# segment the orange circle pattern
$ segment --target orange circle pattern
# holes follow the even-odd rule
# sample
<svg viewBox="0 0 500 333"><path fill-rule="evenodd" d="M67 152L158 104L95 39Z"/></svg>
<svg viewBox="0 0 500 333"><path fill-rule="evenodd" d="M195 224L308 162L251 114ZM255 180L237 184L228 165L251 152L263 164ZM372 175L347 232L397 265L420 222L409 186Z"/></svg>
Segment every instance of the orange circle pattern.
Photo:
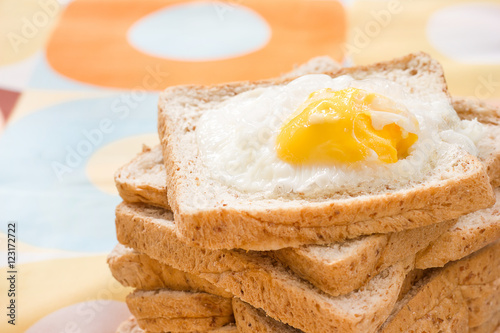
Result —
<svg viewBox="0 0 500 333"><path fill-rule="evenodd" d="M293 65L305 62L312 57L320 55L328 55L339 61L343 58L341 47L346 35L346 16L343 6L337 1L286 0L247 0L241 3L259 14L267 21L271 29L271 37L267 45L256 51L239 57L203 62L176 61L144 54L130 45L127 39L127 31L137 21L143 17L165 7L185 2L177 0L162 1L156 0L139 1L127 0L98 1L94 0L76 0L68 5L47 47L47 56L49 64L62 75L83 82L99 86L127 89L140 87L149 90L160 90L167 86L181 84L211 84L232 81L261 79L276 76L290 70ZM155 86L144 78L156 71L168 74L163 82Z"/></svg>

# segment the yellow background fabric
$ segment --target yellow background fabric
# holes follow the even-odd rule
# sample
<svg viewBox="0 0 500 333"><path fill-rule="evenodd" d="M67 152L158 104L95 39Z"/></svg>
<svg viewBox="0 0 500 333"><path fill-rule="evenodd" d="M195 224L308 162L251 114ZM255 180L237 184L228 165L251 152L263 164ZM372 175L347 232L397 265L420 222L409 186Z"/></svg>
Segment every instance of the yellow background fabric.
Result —
<svg viewBox="0 0 500 333"><path fill-rule="evenodd" d="M207 84L238 80L268 78L284 73L313 56L328 55L345 65L366 64L418 51L428 52L443 64L451 94L480 98L500 106L500 1L481 2L449 0L396 1L246 0L200 2L172 0L112 0L108 1L2 0L0 4L0 218L0 253L3 262L0 274L1 305L4 310L8 303L7 223L17 223L16 326L8 325L6 315L0 322L0 332L112 332L129 314L123 302L130 289L120 286L111 276L104 259L116 242L114 231L114 206L120 202L113 183L113 172L140 151L142 144L156 145L156 103L159 91L174 84L197 83ZM189 48L179 35L195 45Z"/></svg>

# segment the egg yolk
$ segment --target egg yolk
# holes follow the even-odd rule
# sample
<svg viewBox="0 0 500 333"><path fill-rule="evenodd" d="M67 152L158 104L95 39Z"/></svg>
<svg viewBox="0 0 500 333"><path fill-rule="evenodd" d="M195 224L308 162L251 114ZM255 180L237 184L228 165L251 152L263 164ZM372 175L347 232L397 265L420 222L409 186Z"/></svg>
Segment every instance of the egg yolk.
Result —
<svg viewBox="0 0 500 333"><path fill-rule="evenodd" d="M398 107L395 102L386 97L355 88L349 88L337 91L327 88L312 93L283 126L277 136L276 145L277 154L280 159L291 164L325 164L352 163L373 158L373 152L377 155L380 162L387 163L394 163L408 155L408 150L417 140L418 123L416 118L402 107Z"/></svg>

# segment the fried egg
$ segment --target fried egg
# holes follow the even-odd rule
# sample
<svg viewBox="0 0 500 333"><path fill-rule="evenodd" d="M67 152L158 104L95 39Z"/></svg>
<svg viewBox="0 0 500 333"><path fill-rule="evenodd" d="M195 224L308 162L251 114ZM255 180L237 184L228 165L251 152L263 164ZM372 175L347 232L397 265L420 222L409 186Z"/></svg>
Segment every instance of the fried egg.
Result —
<svg viewBox="0 0 500 333"><path fill-rule="evenodd" d="M254 89L227 99L215 108L205 111L199 120L196 133L201 161L208 170L211 178L237 190L269 197L296 193L308 197L319 196L334 192L358 193L390 188L398 189L423 180L441 160L451 150L464 150L477 156L476 144L481 137L481 125L476 121L460 120L445 93L441 91L419 94L406 87L382 78L373 78L357 80L347 75L334 78L321 74L304 75L286 84Z"/></svg>

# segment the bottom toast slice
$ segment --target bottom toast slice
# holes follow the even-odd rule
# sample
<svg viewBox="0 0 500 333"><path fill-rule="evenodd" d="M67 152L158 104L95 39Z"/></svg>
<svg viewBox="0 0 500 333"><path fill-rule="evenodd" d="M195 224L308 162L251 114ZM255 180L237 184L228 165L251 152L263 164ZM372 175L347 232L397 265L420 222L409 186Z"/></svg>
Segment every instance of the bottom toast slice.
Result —
<svg viewBox="0 0 500 333"><path fill-rule="evenodd" d="M132 316L121 324L117 329L116 333L171 333L168 331L161 331L155 332L141 329L138 324L136 318ZM235 324L229 324L222 327L211 330L203 331L194 331L188 333L237 333L239 332Z"/></svg>
<svg viewBox="0 0 500 333"><path fill-rule="evenodd" d="M167 289L179 291L197 291L217 295L228 298L232 298L232 294L221 289L215 286L206 280L192 274L178 270L166 264L161 264L156 260L125 246L118 244L107 257L107 262L111 272L115 279L120 282L123 286L130 287L141 290L146 290Z"/></svg>
<svg viewBox="0 0 500 333"><path fill-rule="evenodd" d="M143 329L154 332L167 331L187 332L200 331L205 331L217 328L222 327L234 321L231 299L225 298L219 296L201 292L176 291L165 289L157 289L159 290L147 291L137 290L127 296L126 301L129 309L136 319L139 326Z"/></svg>

